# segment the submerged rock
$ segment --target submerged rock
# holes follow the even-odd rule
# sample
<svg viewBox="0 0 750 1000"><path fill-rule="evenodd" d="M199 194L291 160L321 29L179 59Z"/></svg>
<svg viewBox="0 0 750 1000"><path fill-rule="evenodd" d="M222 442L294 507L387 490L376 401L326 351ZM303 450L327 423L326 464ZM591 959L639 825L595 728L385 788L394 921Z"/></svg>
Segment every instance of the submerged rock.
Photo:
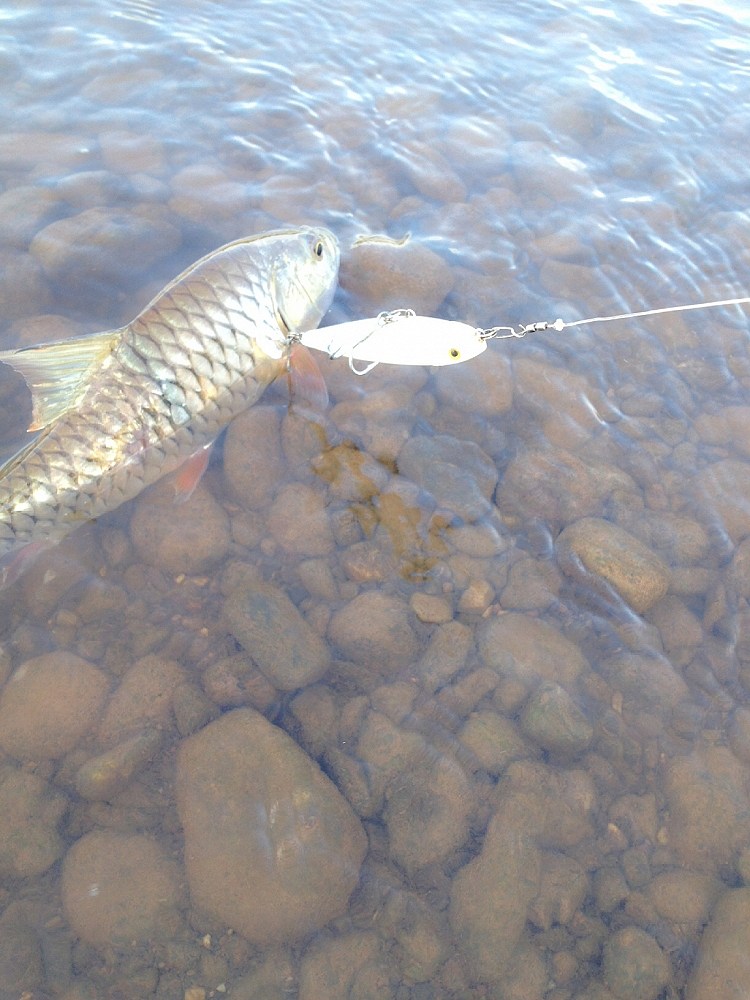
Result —
<svg viewBox="0 0 750 1000"><path fill-rule="evenodd" d="M612 993L620 1000L656 1000L669 981L671 974L671 969L668 959L654 938L638 927L625 927L614 934L606 943L603 956L604 979Z"/></svg>
<svg viewBox="0 0 750 1000"><path fill-rule="evenodd" d="M359 821L334 785L285 733L252 709L238 709L209 724L205 729L184 741L178 755L176 782L177 806L185 834L185 860L192 903L201 911L231 927L257 945L294 941L320 928L344 911L357 881L367 842Z"/></svg>
<svg viewBox="0 0 750 1000"><path fill-rule="evenodd" d="M408 605L399 598L376 591L368 591L359 595L334 613L329 626L328 635L344 656L381 674L390 674L413 662L418 652L418 641L411 625Z"/></svg>
<svg viewBox="0 0 750 1000"><path fill-rule="evenodd" d="M593 737L593 728L571 697L560 685L550 682L540 686L528 700L521 718L521 731L535 744L551 754L569 758L581 753L588 747Z"/></svg>
<svg viewBox="0 0 750 1000"><path fill-rule="evenodd" d="M543 681L558 681L563 684L571 684L588 666L587 661L578 648L557 629L548 623L517 613L509 613L490 619L480 626L477 639L479 651L484 664L504 676L519 680L525 684L530 685Z"/></svg>
<svg viewBox="0 0 750 1000"><path fill-rule="evenodd" d="M63 867L62 882L63 905L72 928L84 942L98 946L132 946L132 942L149 942L171 936L180 924L177 909L180 897L177 867L155 841L146 836L93 830L76 842L66 856Z"/></svg>
<svg viewBox="0 0 750 1000"><path fill-rule="evenodd" d="M612 589L635 611L640 614L646 611L666 594L670 580L670 573L666 564L639 540L618 526L599 518L588 517L571 524L560 533L556 544L560 565L564 572L578 581L595 589Z"/></svg>
<svg viewBox="0 0 750 1000"><path fill-rule="evenodd" d="M28 660L20 665L6 685L0 697L0 747L10 755L25 761L54 759L70 751L95 725L103 708L108 686L107 676L96 667L72 653L57 651Z"/></svg>
<svg viewBox="0 0 750 1000"><path fill-rule="evenodd" d="M67 808L66 797L37 775L6 766L0 769L0 877L26 878L43 874L64 852L63 842L56 829Z"/></svg>
<svg viewBox="0 0 750 1000"><path fill-rule="evenodd" d="M260 671L276 687L282 690L294 690L315 682L321 678L330 665L330 655L326 644L307 622L282 590L269 584L254 582L241 587L233 592L224 605L224 620L231 633L250 655Z"/></svg>
<svg viewBox="0 0 750 1000"><path fill-rule="evenodd" d="M750 964L748 960L747 930L750 925L750 888L740 888L725 893L719 900L713 913L711 921L701 940L698 960L690 976L686 990L686 1000L745 1000L750 994Z"/></svg>

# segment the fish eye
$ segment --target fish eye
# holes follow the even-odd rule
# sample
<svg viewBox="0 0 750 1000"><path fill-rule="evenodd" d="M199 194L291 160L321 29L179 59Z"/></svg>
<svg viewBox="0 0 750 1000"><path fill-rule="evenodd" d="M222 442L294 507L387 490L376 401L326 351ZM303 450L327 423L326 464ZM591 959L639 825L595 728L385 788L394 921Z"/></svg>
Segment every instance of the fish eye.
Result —
<svg viewBox="0 0 750 1000"><path fill-rule="evenodd" d="M449 355L451 359L456 360L460 359L460 353L459 349L454 347L449 349Z"/></svg>
<svg viewBox="0 0 750 1000"><path fill-rule="evenodd" d="M324 249L324 244L322 240L319 240L314 243L313 249L314 255L319 259L323 257Z"/></svg>

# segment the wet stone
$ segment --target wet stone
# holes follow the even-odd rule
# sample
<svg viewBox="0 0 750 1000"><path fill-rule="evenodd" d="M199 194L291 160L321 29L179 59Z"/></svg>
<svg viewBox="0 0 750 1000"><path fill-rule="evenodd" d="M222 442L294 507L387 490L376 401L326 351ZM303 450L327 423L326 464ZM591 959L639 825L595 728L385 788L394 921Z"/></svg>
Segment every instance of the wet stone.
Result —
<svg viewBox="0 0 750 1000"><path fill-rule="evenodd" d="M685 682L666 657L642 655L638 653L621 653L602 660L597 666L598 671L613 689L624 695L629 707L636 711L649 711L663 716L689 696L689 690Z"/></svg>
<svg viewBox="0 0 750 1000"><path fill-rule="evenodd" d="M185 834L185 859L192 902L197 909L227 925L256 944L288 943L319 929L346 909L366 848L366 838L357 818L333 784L287 735L251 709L239 709L225 715L185 741L178 754L176 788L178 810Z"/></svg>
<svg viewBox="0 0 750 1000"><path fill-rule="evenodd" d="M566 855L554 852L542 852L541 861L539 892L530 904L528 914L530 920L540 929L549 930L554 924L565 925L569 923L576 912L582 905L589 891L589 880L586 872L580 863Z"/></svg>
<svg viewBox="0 0 750 1000"><path fill-rule="evenodd" d="M67 798L36 774L21 771L9 766L0 767L0 876L12 878L25 878L41 875L63 854L64 844L56 830L67 808Z"/></svg>
<svg viewBox="0 0 750 1000"><path fill-rule="evenodd" d="M60 211L58 195L49 188L29 185L12 187L0 193L0 243L4 246L10 246L26 249L35 234L53 215ZM19 211L19 206L23 206L23 211Z"/></svg>
<svg viewBox="0 0 750 1000"><path fill-rule="evenodd" d="M27 316L32 312L43 312L52 304L52 296L45 276L39 264L29 253L14 251L0 251L0 313L5 321L13 321Z"/></svg>
<svg viewBox="0 0 750 1000"><path fill-rule="evenodd" d="M449 602L444 598L438 596L421 593L416 593L411 596L410 604L415 614L421 621L434 624L441 624L450 621L453 617L453 611Z"/></svg>
<svg viewBox="0 0 750 1000"><path fill-rule="evenodd" d="M11 677L0 695L0 747L10 755L25 761L59 758L72 749L96 724L103 709L108 687L107 676L96 667L72 653L57 651L23 662Z"/></svg>
<svg viewBox="0 0 750 1000"><path fill-rule="evenodd" d="M446 435L418 435L409 439L400 450L398 457L399 472L431 494L439 506L468 521L475 521L490 511L491 507L490 501L498 478L494 463L477 445L469 441L460 441Z"/></svg>
<svg viewBox="0 0 750 1000"><path fill-rule="evenodd" d="M328 635L331 641L345 657L385 675L391 674L415 661L419 648L418 641L410 622L408 605L401 599L375 591L368 591L359 595L334 613L328 629Z"/></svg>
<svg viewBox="0 0 750 1000"><path fill-rule="evenodd" d="M415 672L421 686L426 691L433 692L453 677L463 670L473 646L473 638L472 629L460 622L452 621L438 627L433 634L426 649L422 654L417 664Z"/></svg>
<svg viewBox="0 0 750 1000"><path fill-rule="evenodd" d="M107 705L99 730L99 740L106 746L111 746L124 738L152 727L165 728L171 720L174 690L186 679L183 670L176 662L154 655L149 655L137 661L128 669Z"/></svg>
<svg viewBox="0 0 750 1000"><path fill-rule="evenodd" d="M750 494L750 462L740 461L732 459L725 459L710 465L696 475L696 487L702 508L711 512L711 517L726 533L735 544L750 534L750 508L745 500Z"/></svg>
<svg viewBox="0 0 750 1000"><path fill-rule="evenodd" d="M277 688L288 691L303 687L320 679L329 667L330 655L326 644L307 622L282 590L269 584L249 583L234 590L225 603L223 611L224 622L231 633L250 655L263 675Z"/></svg>
<svg viewBox="0 0 750 1000"><path fill-rule="evenodd" d="M40 942L27 917L23 903L16 901L10 904L0 917L0 996L17 997L39 995L34 988L42 984L45 978L45 973Z"/></svg>
<svg viewBox="0 0 750 1000"><path fill-rule="evenodd" d="M305 954L300 970L299 1000L345 1000L355 997L389 1000L394 996L391 988L389 970L381 951L381 945L377 935L371 931L355 931L332 939L315 942Z"/></svg>
<svg viewBox="0 0 750 1000"><path fill-rule="evenodd" d="M603 958L604 979L612 993L620 1000L656 1000L671 978L671 969L668 959L654 938L638 927L627 927L616 932L605 944Z"/></svg>
<svg viewBox="0 0 750 1000"><path fill-rule="evenodd" d="M748 961L747 929L750 924L750 888L739 888L724 893L717 903L708 926L701 939L697 961L688 981L685 995L687 1000L744 1000L750 993L750 965Z"/></svg>
<svg viewBox="0 0 750 1000"><path fill-rule="evenodd" d="M582 753L589 745L593 737L593 728L572 698L561 686L553 682L548 682L540 686L532 695L527 702L520 721L521 731L535 744L552 755L566 758L572 758Z"/></svg>
<svg viewBox="0 0 750 1000"><path fill-rule="evenodd" d="M183 503L175 503L174 483L167 477L140 495L134 503L130 524L130 536L139 558L145 563L173 574L199 574L219 564L225 559L231 544L230 524L226 513L203 484L199 483L190 497Z"/></svg>
<svg viewBox="0 0 750 1000"><path fill-rule="evenodd" d="M584 518L566 527L558 538L556 544L559 562L564 572L579 582L599 590L612 588L637 613L645 612L666 594L670 579L669 568L640 541L616 525L598 518Z"/></svg>
<svg viewBox="0 0 750 1000"><path fill-rule="evenodd" d="M178 868L154 839L145 836L101 831L94 831L85 835L72 846L65 858L62 875L62 899L67 918L74 932L86 943L101 947L132 946L132 941L151 942L172 936L179 926L178 907L180 901Z"/></svg>

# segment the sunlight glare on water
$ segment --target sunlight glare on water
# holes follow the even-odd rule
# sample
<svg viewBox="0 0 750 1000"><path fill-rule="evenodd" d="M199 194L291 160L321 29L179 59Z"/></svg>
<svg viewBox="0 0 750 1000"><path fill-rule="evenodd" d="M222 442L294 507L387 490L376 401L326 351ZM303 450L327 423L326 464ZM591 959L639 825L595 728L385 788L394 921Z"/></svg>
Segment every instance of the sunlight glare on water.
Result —
<svg viewBox="0 0 750 1000"><path fill-rule="evenodd" d="M0 998L305 1000L712 1000L750 991L745 944L750 914L750 643L750 361L747 308L730 307L550 330L492 342L477 359L446 369L382 366L358 379L343 360L319 358L331 403L320 412L282 377L217 440L206 475L184 504L166 479L43 553L0 597L0 943ZM124 326L181 270L222 243L270 229L323 224L342 244L340 286L325 325L400 307L481 327L583 319L750 294L748 11L726 2L520 0L516 3L275 1L40 5L39 1L0 6L0 315L3 350ZM26 443L32 403L19 375L0 372L0 441L6 458ZM192 380L210 398L225 349L217 347ZM32 476L31 502L48 509L49 486ZM114 430L101 413L102 455Z"/></svg>

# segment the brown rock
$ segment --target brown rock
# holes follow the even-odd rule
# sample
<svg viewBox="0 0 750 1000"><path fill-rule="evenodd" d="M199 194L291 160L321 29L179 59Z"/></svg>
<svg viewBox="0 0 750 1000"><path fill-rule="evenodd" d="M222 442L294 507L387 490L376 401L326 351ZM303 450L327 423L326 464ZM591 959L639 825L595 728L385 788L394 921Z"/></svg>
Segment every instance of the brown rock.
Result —
<svg viewBox="0 0 750 1000"><path fill-rule="evenodd" d="M224 444L223 459L224 474L231 497L244 507L254 510L262 509L270 502L284 476L285 464L280 435L281 415L276 407L261 405L251 407L232 421L227 431ZM252 442L252 447L248 448L248 442Z"/></svg>
<svg viewBox="0 0 750 1000"><path fill-rule="evenodd" d="M616 525L599 518L588 517L575 522L564 529L558 537L556 545L560 565L564 572L578 581L599 590L604 588L605 593L612 587L637 614L645 612L666 594L670 579L668 566L636 538Z"/></svg>
<svg viewBox="0 0 750 1000"><path fill-rule="evenodd" d="M671 978L671 967L667 958L654 938L638 927L625 927L618 931L606 942L603 957L604 978L609 988L618 1000L656 1000Z"/></svg>
<svg viewBox="0 0 750 1000"><path fill-rule="evenodd" d="M193 904L255 943L264 945L294 941L322 927L345 910L367 846L360 823L333 784L287 735L251 709L239 709L225 715L182 743L178 757L176 783L177 806L185 833L185 859Z"/></svg>
<svg viewBox="0 0 750 1000"><path fill-rule="evenodd" d="M269 531L277 543L286 551L301 557L310 557L326 555L333 549L334 542L325 497L321 490L302 483L293 483L282 488L269 510L267 521Z"/></svg>
<svg viewBox="0 0 750 1000"><path fill-rule="evenodd" d="M0 748L20 760L32 761L59 758L72 749L97 723L105 702L108 685L106 674L71 652L56 651L22 663L9 680L0 697Z"/></svg>
<svg viewBox="0 0 750 1000"><path fill-rule="evenodd" d="M171 717L173 691L185 680L184 670L175 662L152 654L141 659L132 665L113 694L108 704L99 729L100 740L107 746L149 726L163 727L167 725Z"/></svg>
<svg viewBox="0 0 750 1000"><path fill-rule="evenodd" d="M696 478L697 488L702 506L726 533L735 544L750 534L750 507L747 502L747 498L750 494L750 462L723 459L700 471Z"/></svg>
<svg viewBox="0 0 750 1000"><path fill-rule="evenodd" d="M133 941L149 942L171 936L179 925L177 907L180 900L178 871L175 865L156 842L149 837L105 831L95 831L85 835L72 846L64 860L62 878L62 899L68 920L75 933L86 943L101 947L131 946Z"/></svg>

